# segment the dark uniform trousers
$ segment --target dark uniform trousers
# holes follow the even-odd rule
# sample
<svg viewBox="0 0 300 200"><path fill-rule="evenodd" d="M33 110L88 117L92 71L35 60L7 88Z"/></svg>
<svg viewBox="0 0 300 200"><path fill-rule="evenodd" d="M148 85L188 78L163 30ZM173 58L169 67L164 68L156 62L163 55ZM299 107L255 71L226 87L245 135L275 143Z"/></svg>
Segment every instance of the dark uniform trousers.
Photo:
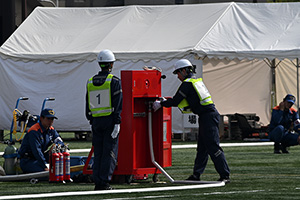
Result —
<svg viewBox="0 0 300 200"><path fill-rule="evenodd" d="M106 185L111 179L113 173L116 166L117 161L118 145L119 136L114 139L110 136L114 128L114 124L104 127L99 126L99 124L97 118L94 118L92 127L93 135L92 143L94 147L94 153L93 174L93 178L96 186L97 185Z"/></svg>
<svg viewBox="0 0 300 200"><path fill-rule="evenodd" d="M219 144L220 143L219 138L219 121L220 117L219 112L215 111L213 112L209 112L199 115L199 127L198 144L197 153L194 166L194 175L199 176L204 172L206 165L208 161L208 155L210 156L214 164L216 171L219 173L220 177L229 177L230 171L223 151Z"/></svg>

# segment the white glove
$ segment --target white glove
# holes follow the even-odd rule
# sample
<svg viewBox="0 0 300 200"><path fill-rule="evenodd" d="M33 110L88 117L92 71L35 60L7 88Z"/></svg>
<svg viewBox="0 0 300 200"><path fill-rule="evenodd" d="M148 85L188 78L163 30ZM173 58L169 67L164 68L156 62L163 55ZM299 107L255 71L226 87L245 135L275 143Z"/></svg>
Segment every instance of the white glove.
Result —
<svg viewBox="0 0 300 200"><path fill-rule="evenodd" d="M118 136L120 129L120 124L115 124L113 131L111 134L112 138L114 139Z"/></svg>
<svg viewBox="0 0 300 200"><path fill-rule="evenodd" d="M164 97L160 97L161 102L168 100Z"/></svg>
<svg viewBox="0 0 300 200"><path fill-rule="evenodd" d="M160 107L161 109L161 101L156 100L153 104L152 109L153 107L154 112L156 112Z"/></svg>

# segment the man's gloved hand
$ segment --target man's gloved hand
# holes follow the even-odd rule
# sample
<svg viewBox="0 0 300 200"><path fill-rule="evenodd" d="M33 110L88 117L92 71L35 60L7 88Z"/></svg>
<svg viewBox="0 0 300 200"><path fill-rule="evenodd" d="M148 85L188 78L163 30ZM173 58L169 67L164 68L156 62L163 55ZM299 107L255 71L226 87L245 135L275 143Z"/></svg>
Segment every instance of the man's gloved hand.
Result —
<svg viewBox="0 0 300 200"><path fill-rule="evenodd" d="M120 129L120 124L115 124L113 131L111 134L112 138L114 139L118 136Z"/></svg>
<svg viewBox="0 0 300 200"><path fill-rule="evenodd" d="M159 98L160 102L166 101L167 99L163 97L161 97Z"/></svg>
<svg viewBox="0 0 300 200"><path fill-rule="evenodd" d="M161 109L161 101L157 100L153 103L152 109L153 107L154 112L156 112L160 107Z"/></svg>

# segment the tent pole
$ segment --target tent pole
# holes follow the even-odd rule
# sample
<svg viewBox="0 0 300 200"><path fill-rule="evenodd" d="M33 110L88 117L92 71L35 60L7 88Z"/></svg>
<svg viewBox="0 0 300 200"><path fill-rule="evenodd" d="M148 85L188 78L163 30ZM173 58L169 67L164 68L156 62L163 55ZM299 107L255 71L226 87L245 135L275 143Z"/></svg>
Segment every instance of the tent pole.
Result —
<svg viewBox="0 0 300 200"><path fill-rule="evenodd" d="M297 75L296 73L297 77L297 105L298 115L299 113L299 60L297 57L296 62L297 60L297 66L296 64L297 70Z"/></svg>
<svg viewBox="0 0 300 200"><path fill-rule="evenodd" d="M272 80L271 96L271 109L275 107L276 105L276 87L275 72L276 65L275 63L275 59L273 59L270 64L271 64L270 68L271 66Z"/></svg>

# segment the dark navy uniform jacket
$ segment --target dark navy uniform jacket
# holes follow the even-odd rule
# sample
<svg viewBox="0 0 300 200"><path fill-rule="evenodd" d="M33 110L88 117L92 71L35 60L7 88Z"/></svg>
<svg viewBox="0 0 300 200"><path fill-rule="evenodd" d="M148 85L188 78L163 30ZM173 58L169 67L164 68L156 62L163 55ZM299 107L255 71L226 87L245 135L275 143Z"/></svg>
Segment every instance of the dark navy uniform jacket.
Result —
<svg viewBox="0 0 300 200"><path fill-rule="evenodd" d="M59 144L64 145L62 141L56 139L61 137L60 136L57 132L52 126L48 129L47 130L42 126L41 122L35 124L29 129L22 142L22 144L18 152L21 158L29 158L33 160L38 160L38 162L40 166L44 166L44 168L47 168L45 164L49 162L49 158L48 153L45 153L50 146L54 143L58 143Z"/></svg>

